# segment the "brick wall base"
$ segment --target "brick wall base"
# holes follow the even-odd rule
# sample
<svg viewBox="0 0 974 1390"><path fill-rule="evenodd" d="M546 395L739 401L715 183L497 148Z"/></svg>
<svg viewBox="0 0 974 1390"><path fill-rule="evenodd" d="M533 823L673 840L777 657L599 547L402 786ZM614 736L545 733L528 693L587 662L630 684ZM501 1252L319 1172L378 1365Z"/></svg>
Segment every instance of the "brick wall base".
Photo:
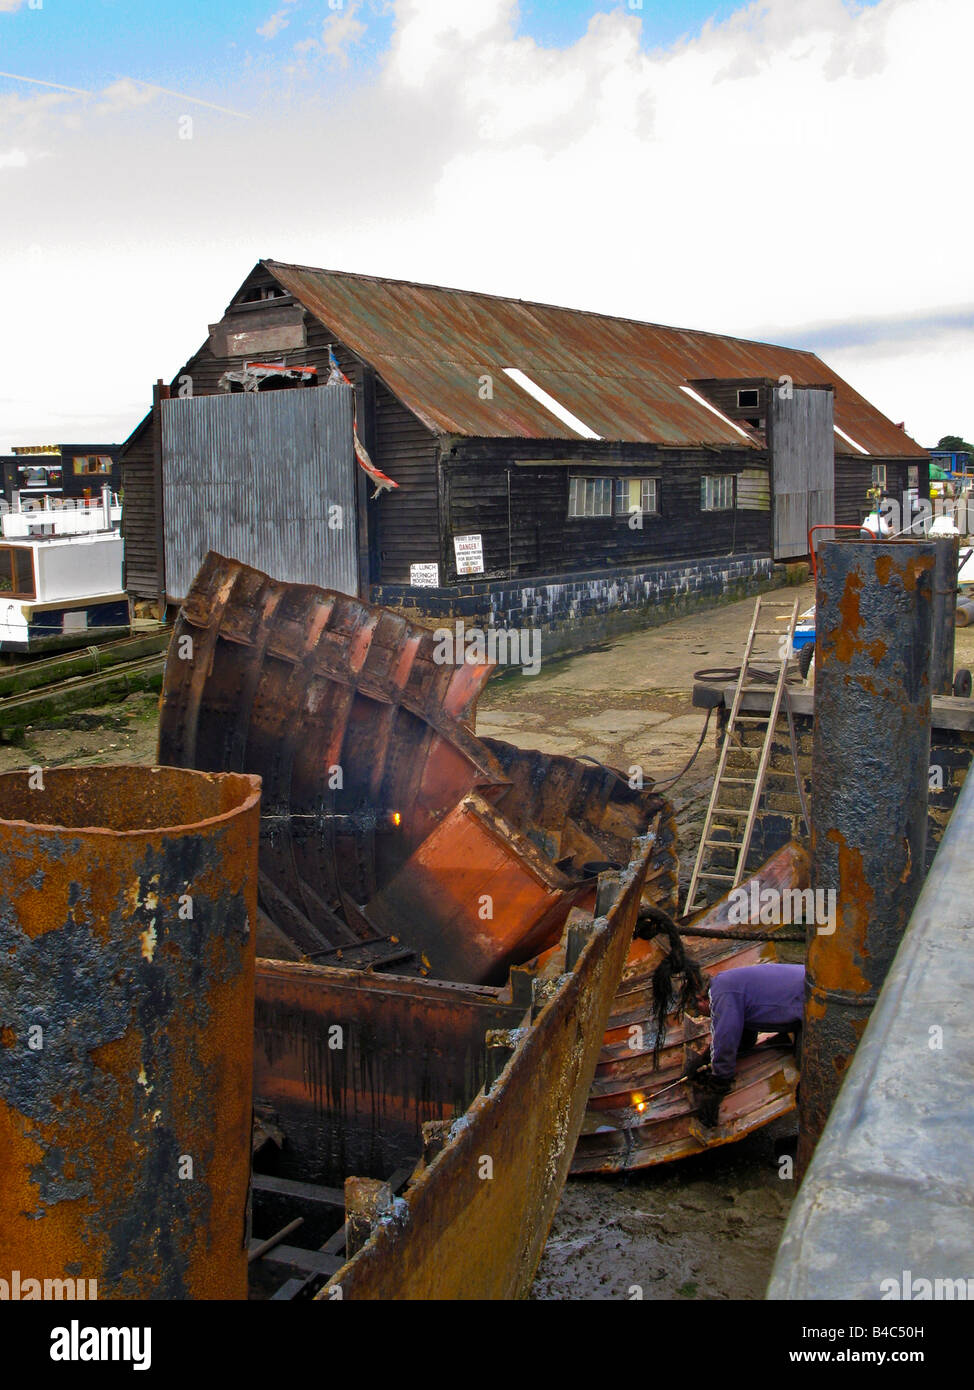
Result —
<svg viewBox="0 0 974 1390"><path fill-rule="evenodd" d="M541 629L541 653L546 657L594 646L625 631L659 625L686 613L768 590L785 582L785 571L766 555L734 555L593 573L568 574L520 580L481 580L440 589L396 585L373 585L370 599L427 625L461 619L469 626Z"/></svg>

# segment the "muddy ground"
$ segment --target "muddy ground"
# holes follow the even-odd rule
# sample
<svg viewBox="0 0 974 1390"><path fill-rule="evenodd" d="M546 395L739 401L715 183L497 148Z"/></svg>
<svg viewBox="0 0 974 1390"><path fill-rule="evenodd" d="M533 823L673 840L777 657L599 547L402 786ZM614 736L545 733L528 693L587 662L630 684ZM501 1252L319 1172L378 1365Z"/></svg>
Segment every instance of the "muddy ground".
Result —
<svg viewBox="0 0 974 1390"><path fill-rule="evenodd" d="M736 1144L627 1177L571 1179L565 1189L532 1293L534 1299L761 1299L795 1187L777 1153L795 1130L794 1117L787 1117ZM661 780L679 771L697 745L705 715L690 705L694 671L739 665L754 606L748 599L620 638L604 649L544 664L537 675L510 677L491 683L481 699L477 732L546 751L590 756L620 768L642 765L645 775ZM158 696L138 692L114 707L61 716L56 727L34 727L23 746L0 746L0 771L36 764L49 767L71 763L152 763L155 755ZM677 811L684 873L691 863L715 762L713 724L693 767L669 793ZM974 668L974 628L957 633L957 665ZM810 584L799 591L803 609L813 602Z"/></svg>
<svg viewBox="0 0 974 1390"><path fill-rule="evenodd" d="M796 1126L790 1115L735 1144L623 1178L570 1178L558 1209L531 1295L534 1300L693 1300L762 1298L793 1194L789 1163L778 1159L775 1146L787 1146Z"/></svg>

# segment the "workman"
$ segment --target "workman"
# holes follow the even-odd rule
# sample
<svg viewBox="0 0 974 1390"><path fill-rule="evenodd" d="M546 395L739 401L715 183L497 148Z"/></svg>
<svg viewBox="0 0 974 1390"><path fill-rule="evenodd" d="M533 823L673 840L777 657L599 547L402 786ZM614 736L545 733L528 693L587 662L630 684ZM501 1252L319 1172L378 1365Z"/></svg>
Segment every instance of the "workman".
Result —
<svg viewBox="0 0 974 1390"><path fill-rule="evenodd" d="M798 1043L804 1010L805 970L802 965L768 963L723 971L711 978L709 992L701 992L696 999L696 1012L711 1016L711 1046L709 1055L704 1053L692 1058L686 1069L698 1101L697 1109L702 1123L708 1128L717 1125L721 1101L733 1085L738 1052L754 1046L759 1032L793 1034Z"/></svg>

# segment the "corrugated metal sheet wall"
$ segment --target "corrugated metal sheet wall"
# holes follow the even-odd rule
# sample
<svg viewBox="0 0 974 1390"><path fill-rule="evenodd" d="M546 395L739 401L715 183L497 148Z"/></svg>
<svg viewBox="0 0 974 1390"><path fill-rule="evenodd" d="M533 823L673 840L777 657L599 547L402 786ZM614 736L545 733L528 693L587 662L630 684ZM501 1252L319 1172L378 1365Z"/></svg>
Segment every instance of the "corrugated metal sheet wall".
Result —
<svg viewBox="0 0 974 1390"><path fill-rule="evenodd" d="M211 549L259 568L280 580L314 584L357 595L358 565L355 464L352 447L352 390L344 385L301 390L199 396L162 402L162 430L166 587L170 602L184 598L206 552Z"/></svg>
<svg viewBox="0 0 974 1390"><path fill-rule="evenodd" d="M774 502L774 558L781 560L808 554L808 531L813 524L833 522L835 510L833 396L830 390L795 387L790 395L777 390L772 392L769 404L769 438L772 459Z"/></svg>

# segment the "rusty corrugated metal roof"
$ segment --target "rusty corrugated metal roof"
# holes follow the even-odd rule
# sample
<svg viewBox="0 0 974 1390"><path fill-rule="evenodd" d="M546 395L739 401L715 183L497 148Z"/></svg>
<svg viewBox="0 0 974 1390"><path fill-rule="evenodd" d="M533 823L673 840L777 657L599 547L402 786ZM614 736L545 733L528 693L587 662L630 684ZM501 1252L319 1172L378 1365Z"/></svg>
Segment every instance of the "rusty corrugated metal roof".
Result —
<svg viewBox="0 0 974 1390"><path fill-rule="evenodd" d="M264 260L263 264L306 308L381 376L392 392L434 432L476 437L579 439L580 435L506 376L503 368L517 368L603 439L674 446L756 446L680 389L693 380L791 377L795 385L833 385L835 392L835 424L867 451L878 457L927 457L921 447L810 352L694 330L686 330L496 296ZM492 399L482 399L477 385L484 374L492 377ZM855 451L836 436L838 451L855 455Z"/></svg>

